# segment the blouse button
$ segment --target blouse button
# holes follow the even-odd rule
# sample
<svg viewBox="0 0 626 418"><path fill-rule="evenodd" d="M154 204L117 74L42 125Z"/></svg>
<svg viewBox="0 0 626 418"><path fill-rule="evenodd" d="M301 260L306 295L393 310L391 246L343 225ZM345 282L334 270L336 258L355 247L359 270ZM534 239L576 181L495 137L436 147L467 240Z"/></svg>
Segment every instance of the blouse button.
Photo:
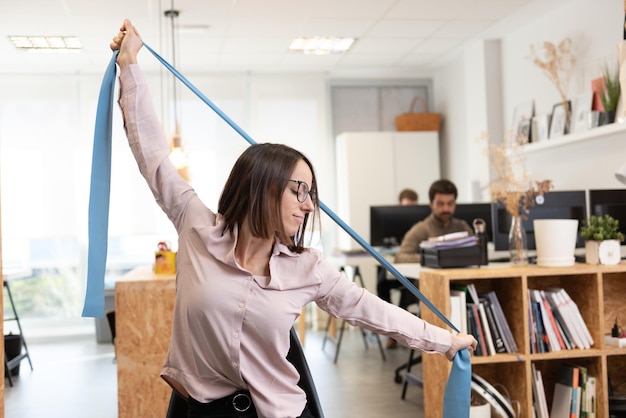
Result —
<svg viewBox="0 0 626 418"><path fill-rule="evenodd" d="M239 365L235 362L233 362L232 365L233 368L237 368L238 366Z"/></svg>
<svg viewBox="0 0 626 418"><path fill-rule="evenodd" d="M239 302L238 307L239 305L239 308L243 309L245 305L243 302Z"/></svg>

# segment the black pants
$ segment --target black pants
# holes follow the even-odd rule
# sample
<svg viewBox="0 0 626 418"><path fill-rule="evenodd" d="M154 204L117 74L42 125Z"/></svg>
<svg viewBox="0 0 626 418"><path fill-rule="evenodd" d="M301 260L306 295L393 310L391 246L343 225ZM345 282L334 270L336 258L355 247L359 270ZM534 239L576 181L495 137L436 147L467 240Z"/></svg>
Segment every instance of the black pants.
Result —
<svg viewBox="0 0 626 418"><path fill-rule="evenodd" d="M206 404L201 403L192 399L188 401L173 391L169 405L166 418L257 418L257 414L253 403L247 411L239 412L232 405L232 395L228 397ZM315 418L306 406L299 418Z"/></svg>

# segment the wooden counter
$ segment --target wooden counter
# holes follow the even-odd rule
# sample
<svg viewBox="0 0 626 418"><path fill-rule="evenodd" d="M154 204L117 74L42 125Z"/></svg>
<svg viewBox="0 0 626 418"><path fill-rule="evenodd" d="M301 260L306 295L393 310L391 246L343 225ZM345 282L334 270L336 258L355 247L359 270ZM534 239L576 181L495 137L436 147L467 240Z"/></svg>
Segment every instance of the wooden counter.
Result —
<svg viewBox="0 0 626 418"><path fill-rule="evenodd" d="M155 417L165 417L171 392L170 387L161 379L160 374L167 351L170 338L175 296L175 275L157 275L153 273L152 266L142 266L131 271L117 281L115 287L116 337L115 341L116 349L118 386L118 418Z"/></svg>

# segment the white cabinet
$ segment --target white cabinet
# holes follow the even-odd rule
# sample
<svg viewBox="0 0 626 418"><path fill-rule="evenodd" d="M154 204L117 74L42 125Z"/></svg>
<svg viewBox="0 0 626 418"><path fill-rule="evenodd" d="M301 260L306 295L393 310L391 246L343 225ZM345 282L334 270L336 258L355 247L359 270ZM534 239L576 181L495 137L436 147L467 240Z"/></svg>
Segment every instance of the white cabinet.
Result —
<svg viewBox="0 0 626 418"><path fill-rule="evenodd" d="M336 137L337 183L337 215L369 243L369 213L371 205L393 205L397 203L397 196L402 189L407 187L415 189L419 195L419 204L428 204L428 190L432 182L440 178L439 145L438 132L345 132ZM346 232L341 232L337 239L339 249L344 250L359 249L359 245Z"/></svg>

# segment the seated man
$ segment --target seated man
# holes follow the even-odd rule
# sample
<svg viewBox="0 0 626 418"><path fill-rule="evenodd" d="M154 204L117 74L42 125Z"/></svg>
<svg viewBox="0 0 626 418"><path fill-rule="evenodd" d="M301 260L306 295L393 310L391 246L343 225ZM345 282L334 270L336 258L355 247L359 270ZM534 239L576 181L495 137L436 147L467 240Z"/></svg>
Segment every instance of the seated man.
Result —
<svg viewBox="0 0 626 418"><path fill-rule="evenodd" d="M466 231L473 235L473 230L467 222L453 217L456 204L457 188L451 181L443 179L434 182L429 189L429 195L431 214L425 219L415 224L405 235L394 261L396 263L420 263L420 243L430 238L455 232ZM403 286L398 280L386 279L386 274L384 270L382 280L379 273L377 289L379 297L389 301L389 289ZM405 307L414 301L405 296L399 307ZM397 344L395 340L389 339L386 344L387 348L395 348Z"/></svg>
<svg viewBox="0 0 626 418"><path fill-rule="evenodd" d="M398 205L403 206L418 205L418 195L415 190L408 188L404 188L400 193L398 197Z"/></svg>

